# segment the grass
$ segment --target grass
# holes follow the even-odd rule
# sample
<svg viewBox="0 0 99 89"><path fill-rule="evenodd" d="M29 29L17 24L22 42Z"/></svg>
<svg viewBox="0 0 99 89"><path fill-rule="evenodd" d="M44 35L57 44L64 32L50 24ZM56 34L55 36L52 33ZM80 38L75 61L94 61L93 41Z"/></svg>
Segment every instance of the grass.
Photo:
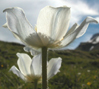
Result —
<svg viewBox="0 0 99 89"><path fill-rule="evenodd" d="M49 81L48 85L49 89L99 89L99 51L93 51L87 52L76 50L67 50L65 51L49 51L49 59L57 57L61 57L62 59L62 65L59 73L51 79ZM19 78L11 72L9 72L9 70L13 64L14 65L17 66L17 58L16 53L19 52L21 53L24 52L23 49L24 46L22 45L12 43L0 42L0 89L33 89L33 84L31 83L26 83ZM42 89L39 87L42 85L39 85L38 89Z"/></svg>

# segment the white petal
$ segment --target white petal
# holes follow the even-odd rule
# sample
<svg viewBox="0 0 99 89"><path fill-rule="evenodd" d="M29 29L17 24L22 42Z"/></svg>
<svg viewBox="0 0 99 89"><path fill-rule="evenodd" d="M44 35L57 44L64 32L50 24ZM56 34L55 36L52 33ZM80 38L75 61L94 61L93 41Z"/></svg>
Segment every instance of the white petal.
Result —
<svg viewBox="0 0 99 89"><path fill-rule="evenodd" d="M16 38L21 41L26 45L28 45L25 41L20 35L13 31L9 28L8 27L7 23L6 23L2 26L5 28L7 28L11 31L15 38Z"/></svg>
<svg viewBox="0 0 99 89"><path fill-rule="evenodd" d="M35 55L32 60L31 67L32 68L30 68L33 75L41 76L42 70L42 58L40 53L39 55Z"/></svg>
<svg viewBox="0 0 99 89"><path fill-rule="evenodd" d="M62 38L65 34L68 28L70 19L70 8L65 6L61 7L53 8L55 7L48 6L44 8L40 11L39 17L38 15L37 26L37 32L39 32L49 37L50 37L55 40L59 40L62 39Z"/></svg>
<svg viewBox="0 0 99 89"><path fill-rule="evenodd" d="M22 73L14 66L12 66L9 71L11 71L23 80L26 81L26 79Z"/></svg>
<svg viewBox="0 0 99 89"><path fill-rule="evenodd" d="M15 32L19 32L17 33L23 38L25 38L32 33L35 33L35 29L34 31L33 28L28 21L25 16L24 12L21 8L17 7L11 7L13 8L8 8L3 11L8 13L6 13L7 24L9 29Z"/></svg>
<svg viewBox="0 0 99 89"><path fill-rule="evenodd" d="M60 57L58 58L52 58L49 62L47 70L47 78L48 80L52 77L57 74L58 71L59 73L59 69L61 66L62 59Z"/></svg>
<svg viewBox="0 0 99 89"><path fill-rule="evenodd" d="M12 31L11 32L13 33L14 37L26 44L24 40L22 39L20 35Z"/></svg>
<svg viewBox="0 0 99 89"><path fill-rule="evenodd" d="M25 39L25 42L30 46L34 48L35 46L35 48L39 48L45 45L42 44L42 42L39 36L37 35L39 34L34 33L30 35Z"/></svg>
<svg viewBox="0 0 99 89"><path fill-rule="evenodd" d="M26 46L23 48L25 50L23 51L30 52L32 56L37 55L41 53L41 49L36 50L30 47Z"/></svg>
<svg viewBox="0 0 99 89"><path fill-rule="evenodd" d="M61 42L62 47L63 46L67 46L68 45L77 38L81 36L85 33L88 26L90 22L96 22L97 24L97 21L91 17L87 17L77 29L72 31L70 34L66 35L62 41Z"/></svg>
<svg viewBox="0 0 99 89"><path fill-rule="evenodd" d="M73 41L75 40L78 33L78 31L74 31L74 32L66 36L65 37L61 42L61 46L63 47L68 45Z"/></svg>
<svg viewBox="0 0 99 89"><path fill-rule="evenodd" d="M3 11L6 12L7 12L7 17L6 15L7 20L6 24L3 25L3 26L8 28L13 34L16 38L20 40L24 43L26 43L24 44L35 48L36 48L36 49L42 46L42 44L41 40L37 34L35 30L33 30L33 28L29 23L26 18L24 12L21 8L17 7L12 7L14 8L8 8Z"/></svg>
<svg viewBox="0 0 99 89"><path fill-rule="evenodd" d="M38 32L38 36L39 36L43 46L47 46L49 43L50 41L51 43L50 39L51 38L43 34L39 33Z"/></svg>
<svg viewBox="0 0 99 89"><path fill-rule="evenodd" d="M93 22L94 23L98 23L98 21L91 17L87 17L81 24L77 29L79 29L80 30L76 38L78 38L82 36L86 31L90 22L91 24Z"/></svg>
<svg viewBox="0 0 99 89"><path fill-rule="evenodd" d="M42 43L41 40L38 38L38 36L34 35L34 37L33 36L32 37L28 37L25 40L20 35L15 32L11 31L16 39L17 38L18 40L22 41L24 44L30 46L31 48L33 48L37 50L39 47L42 47ZM32 37L33 37L33 38Z"/></svg>
<svg viewBox="0 0 99 89"><path fill-rule="evenodd" d="M6 23L2 26L5 28L7 28L13 33L14 37L21 41L25 44L27 44L24 40L20 35L13 31L8 27L7 23Z"/></svg>
<svg viewBox="0 0 99 89"><path fill-rule="evenodd" d="M75 31L75 30L78 26L77 23L75 23L66 34L64 37L70 34Z"/></svg>
<svg viewBox="0 0 99 89"><path fill-rule="evenodd" d="M8 28L7 24L6 22L3 26L4 28Z"/></svg>
<svg viewBox="0 0 99 89"><path fill-rule="evenodd" d="M17 62L19 68L23 75L24 73L25 76L31 74L30 69L31 62L32 60L31 59L27 54L23 53L17 53L17 55L19 58Z"/></svg>

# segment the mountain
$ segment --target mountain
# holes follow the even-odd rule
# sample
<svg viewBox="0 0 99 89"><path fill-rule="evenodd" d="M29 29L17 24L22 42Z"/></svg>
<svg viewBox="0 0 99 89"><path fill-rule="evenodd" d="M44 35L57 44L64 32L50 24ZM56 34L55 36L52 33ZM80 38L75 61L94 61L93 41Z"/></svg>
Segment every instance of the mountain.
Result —
<svg viewBox="0 0 99 89"><path fill-rule="evenodd" d="M88 51L95 50L99 50L99 33L95 34L94 34L89 41L80 43L80 45L75 49L78 50Z"/></svg>

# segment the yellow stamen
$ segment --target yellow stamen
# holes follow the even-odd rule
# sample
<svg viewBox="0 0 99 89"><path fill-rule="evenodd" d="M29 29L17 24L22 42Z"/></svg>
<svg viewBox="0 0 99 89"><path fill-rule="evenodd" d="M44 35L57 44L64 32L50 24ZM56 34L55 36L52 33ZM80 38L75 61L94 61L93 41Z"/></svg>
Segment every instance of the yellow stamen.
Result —
<svg viewBox="0 0 99 89"><path fill-rule="evenodd" d="M35 30L37 33L37 26L35 26Z"/></svg>

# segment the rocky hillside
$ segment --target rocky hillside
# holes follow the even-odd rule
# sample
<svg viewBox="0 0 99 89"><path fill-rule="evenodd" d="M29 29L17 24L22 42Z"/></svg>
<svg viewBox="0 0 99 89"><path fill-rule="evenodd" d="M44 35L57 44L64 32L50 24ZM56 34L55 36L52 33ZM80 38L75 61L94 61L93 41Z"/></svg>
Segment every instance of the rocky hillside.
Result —
<svg viewBox="0 0 99 89"><path fill-rule="evenodd" d="M93 35L89 41L81 43L76 49L79 50L88 51L95 50L99 50L99 33L98 33L94 35Z"/></svg>

